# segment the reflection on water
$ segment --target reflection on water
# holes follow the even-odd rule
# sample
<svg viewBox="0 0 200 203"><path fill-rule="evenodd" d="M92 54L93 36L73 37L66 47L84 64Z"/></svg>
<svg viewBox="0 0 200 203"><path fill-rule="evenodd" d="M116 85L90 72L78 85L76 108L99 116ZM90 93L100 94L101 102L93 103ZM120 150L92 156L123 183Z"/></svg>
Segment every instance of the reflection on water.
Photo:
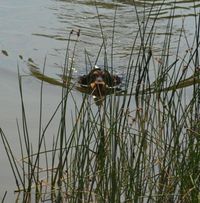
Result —
<svg viewBox="0 0 200 203"><path fill-rule="evenodd" d="M194 24L190 23L192 15L197 15L199 12L194 13L194 8L198 8L198 1L177 1L176 3L173 1L166 1L166 4L161 1L135 1L134 5L132 1L97 1L95 4L94 1L90 1L76 0L72 1L62 0L57 6L53 5L50 8L55 15L58 21L55 27L50 27L42 32L38 33L34 32L35 36L50 38L58 41L62 41L66 40L71 29L81 29L81 35L80 40L76 54L75 66L78 71L83 71L85 64L85 49L90 56L91 61L94 63L100 47L102 43L102 35L99 22L101 24L104 38L106 42L107 48L108 62L111 63L110 52L111 54L113 26L115 10L117 9L115 24L114 45L113 43L114 68L119 71L122 71L123 67L127 66L127 64L135 37L138 30L138 17L140 22L140 23L149 17L151 18L151 23L157 17L156 30L156 41L154 47L151 48L155 51L155 55L161 51L160 47L162 47L163 37L166 33L166 26L169 19L173 17L175 18L173 30L169 35L174 35L171 40L175 42L177 41L176 35L182 27L183 20L184 22L184 29L189 33L192 29ZM64 52L65 46L64 49L56 50L55 55L60 55L61 52ZM103 55L98 63L103 64L104 62ZM140 43L138 43L138 50L140 47ZM133 51L137 54L137 49Z"/></svg>

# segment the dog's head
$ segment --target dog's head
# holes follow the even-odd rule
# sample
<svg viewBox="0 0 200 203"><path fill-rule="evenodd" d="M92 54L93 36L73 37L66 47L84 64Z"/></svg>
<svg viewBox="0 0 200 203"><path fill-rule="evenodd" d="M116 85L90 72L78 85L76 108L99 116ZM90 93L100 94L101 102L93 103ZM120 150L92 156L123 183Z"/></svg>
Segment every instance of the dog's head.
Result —
<svg viewBox="0 0 200 203"><path fill-rule="evenodd" d="M93 69L88 75L88 83L93 92L94 95L97 96L101 96L106 94L106 89L109 85L109 81L111 78L111 77L108 71L103 70L99 69Z"/></svg>
<svg viewBox="0 0 200 203"><path fill-rule="evenodd" d="M118 76L114 75L110 76L112 75L106 70L101 69L99 68L95 68L90 71L88 75L81 76L79 79L78 83L81 85L86 86L91 89L91 93L95 96L101 97L106 95L109 87L112 87L121 83Z"/></svg>

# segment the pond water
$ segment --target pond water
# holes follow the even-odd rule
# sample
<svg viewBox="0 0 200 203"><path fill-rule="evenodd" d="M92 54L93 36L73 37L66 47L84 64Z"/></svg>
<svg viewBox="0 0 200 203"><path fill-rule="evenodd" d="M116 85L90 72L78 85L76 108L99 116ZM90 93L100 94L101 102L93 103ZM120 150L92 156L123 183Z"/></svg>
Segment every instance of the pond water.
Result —
<svg viewBox="0 0 200 203"><path fill-rule="evenodd" d="M111 65L111 56L110 58L114 15L117 6L117 10L115 28L113 66L116 72L123 72L127 66L132 44L138 28L136 12L131 0L118 0L114 1L108 0L100 1L96 2L97 10L93 1L87 0L68 0L64 1L48 0L20 0L16 2L15 0L1 0L0 7L0 50L7 50L8 56L1 52L0 57L0 126L10 141L12 146L16 147L16 158L19 153L16 118L21 118L19 90L18 86L17 67L18 64L21 75L27 75L29 72L25 62L19 58L19 55L23 56L24 61L31 57L42 68L46 56L47 58L46 72L50 75L56 78L56 74L61 72L61 66L63 66L68 36L72 29L76 30L80 29L80 36L76 51L74 62L75 72L84 73L86 69L85 58L85 50L94 64L100 47L102 43L102 34L99 24L98 11L100 16L103 32L106 39L108 56L108 65ZM37 142L37 130L39 115L39 92L40 84L34 77L23 77L23 89L27 112L28 124L33 141ZM194 28L194 6L193 1L177 1L176 8L176 19L174 23L174 36L172 40L176 41L176 34L182 26L183 19L185 19L185 29L188 36L188 39L193 36ZM15 182L3 146L0 141L0 200L5 192L8 191L6 202L12 202L14 197ZM61 92L60 88L50 85L45 85L44 90L44 123L49 119L60 99ZM173 1L166 1L166 5L163 8L159 17L158 24L157 46L153 48L157 56L160 50L160 44L162 44L162 33L165 33L167 21L170 17L171 8L174 7ZM152 1L138 1L136 3L138 10L138 15L141 20L151 7ZM98 64L104 64L103 54L99 59ZM159 7L163 1L156 1L155 8ZM81 100L81 95L75 92L75 97ZM197 10L200 5L197 0L195 6ZM56 130L51 126L52 133L56 134ZM187 50L187 46L183 45L183 51ZM76 39L75 34L71 38ZM73 48L73 40L72 42L71 49ZM152 19L156 16L152 15Z"/></svg>

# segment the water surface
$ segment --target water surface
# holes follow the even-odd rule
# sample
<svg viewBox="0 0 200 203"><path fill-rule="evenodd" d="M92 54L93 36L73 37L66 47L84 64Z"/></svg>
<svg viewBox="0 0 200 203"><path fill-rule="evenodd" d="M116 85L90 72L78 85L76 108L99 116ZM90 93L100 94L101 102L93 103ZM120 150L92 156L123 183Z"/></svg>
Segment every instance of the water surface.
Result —
<svg viewBox="0 0 200 203"><path fill-rule="evenodd" d="M16 118L20 118L20 102L17 73L17 63L22 74L27 75L29 72L25 62L18 57L22 54L24 61L31 57L41 68L47 55L47 61L46 72L53 77L57 77L57 73L60 73L64 62L65 52L67 44L67 40L72 29L76 30L80 29L80 36L76 51L74 62L74 69L79 73L83 73L86 71L85 54L87 52L92 63L94 63L98 54L99 49L102 44L102 34L99 23L100 20L103 32L103 36L106 41L107 46L108 66L112 65L116 72L124 72L127 66L133 42L138 30L138 16L141 21L145 18L152 6L152 1L136 1L137 11L137 15L132 1L117 1L102 0L94 4L94 1L76 0L72 1L40 0L18 0L17 5L15 0L1 0L0 7L0 50L7 50L8 56L0 53L0 126L4 131L11 143L11 145L16 147L16 157L20 153L17 141L18 137L16 123ZM171 1L167 1L166 5L162 9L158 18L156 41L154 47L152 47L154 56L159 55L163 41L163 37L166 31L166 26L174 8L176 8L172 42L177 42L177 34L182 27L184 21L184 28L188 36L188 40L193 39L194 27L194 15L200 5L197 0L194 8L193 1L178 1L176 5ZM31 132L31 136L33 143L37 143L37 131L39 112L38 106L39 102L39 93L40 83L32 77L24 77L23 82L23 88L27 111L28 119L28 126ZM1 157L0 158L0 196L1 198L6 190L10 193L7 196L7 202L13 201L13 191L15 187L14 179L9 166L8 161L1 143L0 148ZM59 101L60 95L60 88L50 85L45 85L44 90L44 123L46 123ZM113 64L111 54L114 13L117 8L113 52ZM155 1L154 9L156 13L163 1ZM104 65L104 54L102 53L97 64ZM51 143L51 136L56 133L56 129L52 125L49 139ZM81 101L82 96L78 93L74 93L75 98L77 98ZM185 43L182 48L183 53L188 47ZM151 20L155 18L155 14L151 14ZM72 35L72 39L76 40L76 35ZM170 53L174 55L173 48ZM137 55L137 49L133 51ZM69 101L69 110L71 102L73 101ZM70 48L73 49L73 42Z"/></svg>

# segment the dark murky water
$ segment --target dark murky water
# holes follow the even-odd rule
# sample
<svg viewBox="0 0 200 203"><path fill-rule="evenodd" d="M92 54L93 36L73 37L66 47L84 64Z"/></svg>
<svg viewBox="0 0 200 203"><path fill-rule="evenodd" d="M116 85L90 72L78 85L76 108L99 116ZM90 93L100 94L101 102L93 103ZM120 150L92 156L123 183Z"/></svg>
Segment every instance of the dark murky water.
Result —
<svg viewBox="0 0 200 203"><path fill-rule="evenodd" d="M24 59L32 58L38 64L42 67L46 55L47 57L47 66L46 71L51 75L56 76L60 71L64 61L65 51L67 44L67 39L72 29L80 29L81 33L77 47L74 63L75 70L81 72L85 72L85 51L87 51L93 64L102 43L102 39L97 10L93 1L87 0L62 1L50 0L18 0L17 5L15 0L1 0L0 5L0 49L8 51L8 56L0 53L0 126L8 137L12 145L16 146L16 140L18 139L16 123L16 118L20 118L20 103L17 74L17 64L19 64L21 74L28 74L26 64L17 56L22 55ZM117 9L114 44L114 61L113 66L117 72L123 72L127 64L133 41L138 29L136 12L131 0L118 0L114 1L108 0L96 2L101 21L104 35L107 43L108 63L111 63L110 55L111 49L114 13L117 5ZM174 27L174 36L172 40L176 41L176 35L182 26L183 18L185 21L185 29L189 39L194 31L194 24L193 17L195 9L197 13L200 6L199 1L177 1L176 5L169 0L163 8L158 18L157 33L156 45L153 49L155 55L159 53L165 31L167 22L170 17L170 13L176 8ZM33 133L32 137L33 141L37 141L37 137L34 136L34 132L37 132L38 111L37 111L39 92L39 82L30 76L23 79L24 94L29 122L29 127ZM14 180L1 142L0 147L0 172L0 200L6 190L10 191L6 201L13 200ZM44 92L44 120L47 121L57 104L60 98L60 88L46 84ZM152 1L138 1L136 3L138 10L138 16L142 19L148 12L151 9ZM156 1L153 9L157 10L163 1ZM99 64L104 64L102 55L99 60ZM81 98L78 92L75 97ZM183 51L188 48L183 45ZM16 156L20 153L16 150ZM156 16L152 15L152 19Z"/></svg>

